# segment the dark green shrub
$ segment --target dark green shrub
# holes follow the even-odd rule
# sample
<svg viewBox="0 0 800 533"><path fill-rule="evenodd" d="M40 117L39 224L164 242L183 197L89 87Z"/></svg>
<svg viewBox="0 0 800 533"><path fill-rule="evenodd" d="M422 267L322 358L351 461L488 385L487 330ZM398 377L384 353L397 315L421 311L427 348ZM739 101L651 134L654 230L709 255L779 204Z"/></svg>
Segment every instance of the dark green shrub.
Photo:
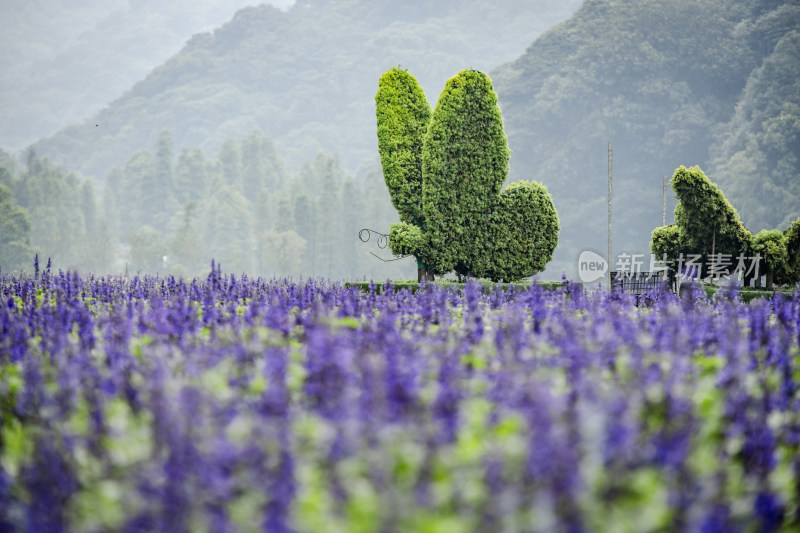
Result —
<svg viewBox="0 0 800 533"><path fill-rule="evenodd" d="M786 249L786 265L780 283L785 283L794 285L800 282L800 217L792 222L784 234L784 241Z"/></svg>
<svg viewBox="0 0 800 533"><path fill-rule="evenodd" d="M767 288L772 288L772 282L782 283L786 275L787 252L783 232L776 230L763 230L753 237L752 245L753 253L759 255L761 259L760 273L766 275L767 281Z"/></svg>
<svg viewBox="0 0 800 533"><path fill-rule="evenodd" d="M650 247L652 254L660 261L664 256L672 260L676 259L680 253L680 230L678 226L674 224L672 225L658 227L654 229L651 236Z"/></svg>
<svg viewBox="0 0 800 533"><path fill-rule="evenodd" d="M389 240L390 248L393 254L398 255L413 255L418 258L422 253L424 249L424 236L420 227L404 222L390 224Z"/></svg>

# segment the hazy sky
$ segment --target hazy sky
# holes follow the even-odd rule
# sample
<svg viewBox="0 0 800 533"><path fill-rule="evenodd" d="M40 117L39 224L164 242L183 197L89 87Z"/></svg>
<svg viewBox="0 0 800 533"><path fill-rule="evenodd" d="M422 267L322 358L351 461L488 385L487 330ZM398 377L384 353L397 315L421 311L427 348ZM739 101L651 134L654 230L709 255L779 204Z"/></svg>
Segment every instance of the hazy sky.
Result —
<svg viewBox="0 0 800 533"><path fill-rule="evenodd" d="M3 30L0 37L0 148L17 151L42 138L51 135L65 126L85 119L115 99L154 68L176 53L194 33L211 31L230 20L239 8L266 2L284 8L293 4L294 0L129 0L0 0L0 10L3 14Z"/></svg>

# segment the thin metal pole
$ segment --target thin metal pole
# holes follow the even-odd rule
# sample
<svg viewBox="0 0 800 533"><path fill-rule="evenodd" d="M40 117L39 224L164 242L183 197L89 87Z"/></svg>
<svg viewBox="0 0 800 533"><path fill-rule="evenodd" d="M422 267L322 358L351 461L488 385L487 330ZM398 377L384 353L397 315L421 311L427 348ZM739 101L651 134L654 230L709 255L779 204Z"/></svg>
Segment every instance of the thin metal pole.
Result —
<svg viewBox="0 0 800 533"><path fill-rule="evenodd" d="M611 287L611 270L613 262L612 261L612 190L613 192L612 183L612 172L613 150L613 145L611 140L608 143L608 241L607 260L609 265L608 272L608 286Z"/></svg>
<svg viewBox="0 0 800 533"><path fill-rule="evenodd" d="M663 176L663 199L662 222L662 226L666 226L666 217L667 195L667 176Z"/></svg>
<svg viewBox="0 0 800 533"><path fill-rule="evenodd" d="M714 264L715 252L716 227L716 225L715 225L713 230L712 241L711 263ZM711 284L713 287L714 283L714 279L715 278L711 277Z"/></svg>

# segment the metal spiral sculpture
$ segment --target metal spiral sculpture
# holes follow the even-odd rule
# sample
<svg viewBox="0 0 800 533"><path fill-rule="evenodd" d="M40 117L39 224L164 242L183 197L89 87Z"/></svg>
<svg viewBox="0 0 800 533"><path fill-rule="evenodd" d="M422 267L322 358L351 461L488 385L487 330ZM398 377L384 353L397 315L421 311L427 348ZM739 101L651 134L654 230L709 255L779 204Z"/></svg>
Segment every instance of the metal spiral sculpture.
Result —
<svg viewBox="0 0 800 533"><path fill-rule="evenodd" d="M360 240L365 243L370 241L372 233L378 235L377 242L377 246L381 249L385 249L388 245L389 235L378 231L366 228L362 228L358 235ZM370 251L369 253L383 262L390 262L400 260L410 256L409 255L405 255L391 259L384 259Z"/></svg>

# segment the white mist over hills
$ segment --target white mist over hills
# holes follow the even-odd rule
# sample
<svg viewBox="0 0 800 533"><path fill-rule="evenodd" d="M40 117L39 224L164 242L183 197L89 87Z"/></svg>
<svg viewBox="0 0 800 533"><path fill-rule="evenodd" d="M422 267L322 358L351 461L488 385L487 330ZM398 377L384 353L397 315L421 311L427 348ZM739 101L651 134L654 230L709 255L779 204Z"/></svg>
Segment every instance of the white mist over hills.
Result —
<svg viewBox="0 0 800 533"><path fill-rule="evenodd" d="M40 138L49 136L69 124L80 121L95 113L177 52L193 34L210 31L230 20L237 10L251 4L266 3L285 9L293 4L294 0L171 0L166 2L147 0L2 0L3 28L0 37L0 147L12 151L22 150Z"/></svg>

